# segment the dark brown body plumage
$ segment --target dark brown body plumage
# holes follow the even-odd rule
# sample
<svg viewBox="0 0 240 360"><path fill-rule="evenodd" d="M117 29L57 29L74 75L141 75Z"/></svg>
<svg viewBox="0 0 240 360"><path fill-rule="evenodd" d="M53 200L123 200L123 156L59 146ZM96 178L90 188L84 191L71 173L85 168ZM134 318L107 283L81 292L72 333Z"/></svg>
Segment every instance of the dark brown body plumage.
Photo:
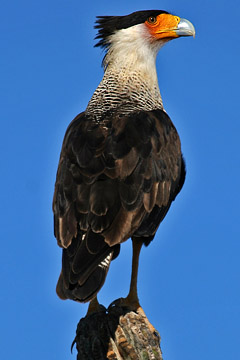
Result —
<svg viewBox="0 0 240 360"><path fill-rule="evenodd" d="M102 287L109 267L110 261L118 255L121 243L131 237L140 238L147 246L153 238L159 225L163 219L173 201L183 185L185 176L185 167L182 157L179 137L175 128L169 117L164 111L160 110L134 112L123 116L118 112L105 115L103 120L97 121L83 113L77 116L68 127L63 143L58 169L53 203L55 234L59 245L63 247L62 270L57 287L57 293L63 299L68 298L84 302L91 300Z"/></svg>

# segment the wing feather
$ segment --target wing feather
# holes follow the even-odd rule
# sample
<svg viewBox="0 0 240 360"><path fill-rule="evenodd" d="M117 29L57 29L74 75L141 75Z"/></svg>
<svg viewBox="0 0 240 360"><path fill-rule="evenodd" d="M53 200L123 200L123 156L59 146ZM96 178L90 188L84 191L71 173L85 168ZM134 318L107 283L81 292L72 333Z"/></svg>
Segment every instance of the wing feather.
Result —
<svg viewBox="0 0 240 360"><path fill-rule="evenodd" d="M167 114L162 109L148 112L138 112L123 116L116 113L109 116L97 123L83 113L77 116L68 127L63 143L56 180L53 203L55 234L59 244L63 249L62 270L57 287L57 292L61 298L70 298L80 301L88 301L97 293L103 284L108 270L111 259L118 255L120 243L131 237L142 237L147 245L152 240L158 227L183 184L185 176L185 169L181 151L180 141L176 130Z"/></svg>

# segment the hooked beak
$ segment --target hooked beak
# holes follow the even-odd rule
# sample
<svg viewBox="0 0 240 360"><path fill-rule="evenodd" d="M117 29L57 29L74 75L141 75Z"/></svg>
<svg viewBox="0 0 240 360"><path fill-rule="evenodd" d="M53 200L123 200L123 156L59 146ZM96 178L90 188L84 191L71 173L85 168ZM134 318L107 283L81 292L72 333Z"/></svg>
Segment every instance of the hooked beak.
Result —
<svg viewBox="0 0 240 360"><path fill-rule="evenodd" d="M192 23L189 21L185 19L180 19L180 22L179 22L176 30L175 31L178 36L191 36L195 37L195 29Z"/></svg>

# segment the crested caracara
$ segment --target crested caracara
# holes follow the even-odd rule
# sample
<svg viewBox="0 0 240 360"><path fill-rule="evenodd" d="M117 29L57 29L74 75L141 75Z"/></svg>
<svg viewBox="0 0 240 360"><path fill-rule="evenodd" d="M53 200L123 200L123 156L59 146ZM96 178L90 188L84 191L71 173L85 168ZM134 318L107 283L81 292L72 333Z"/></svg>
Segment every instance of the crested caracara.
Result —
<svg viewBox="0 0 240 360"><path fill-rule="evenodd" d="M185 175L185 168L179 136L171 120L164 109L159 89L155 63L158 51L167 41L183 36L195 36L194 26L189 21L160 10L136 12L126 16L99 16L96 22L98 45L106 51L103 61L104 76L89 102L85 111L76 116L68 127L64 138L57 172L53 204L55 236L62 249L62 269L57 286L57 293L61 299L71 299L81 302L96 301L96 295L103 285L111 262L120 253L120 244L130 238L133 242L133 259L130 291L124 302L130 306L138 308L137 283L138 258L142 244L148 245L152 241L159 226L168 211L171 204L183 186Z"/></svg>

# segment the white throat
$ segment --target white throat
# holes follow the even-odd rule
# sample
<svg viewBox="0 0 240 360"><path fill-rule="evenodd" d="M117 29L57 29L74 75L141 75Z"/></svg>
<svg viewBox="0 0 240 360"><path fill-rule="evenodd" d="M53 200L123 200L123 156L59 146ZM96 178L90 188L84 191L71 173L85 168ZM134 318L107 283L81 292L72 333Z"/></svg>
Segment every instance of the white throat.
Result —
<svg viewBox="0 0 240 360"><path fill-rule="evenodd" d="M103 63L105 71L103 79L94 93L86 109L86 113L98 119L106 112L118 110L122 113L127 113L140 110L149 111L156 109L162 109L163 106L158 84L156 69L156 59L157 53L162 44L150 42L149 35L143 23L130 28L119 30L109 38L110 46Z"/></svg>

